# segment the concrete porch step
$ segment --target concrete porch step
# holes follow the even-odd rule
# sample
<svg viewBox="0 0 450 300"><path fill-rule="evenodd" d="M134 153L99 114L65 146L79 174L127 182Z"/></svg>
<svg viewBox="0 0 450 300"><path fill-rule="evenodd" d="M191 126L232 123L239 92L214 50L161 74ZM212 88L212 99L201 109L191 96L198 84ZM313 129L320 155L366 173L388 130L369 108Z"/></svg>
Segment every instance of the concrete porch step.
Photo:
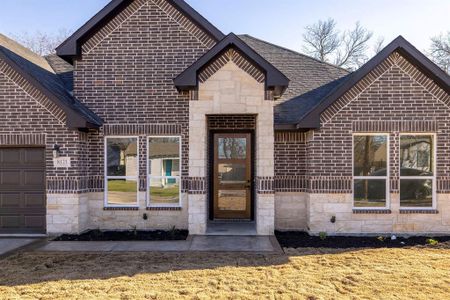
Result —
<svg viewBox="0 0 450 300"><path fill-rule="evenodd" d="M207 224L206 235L213 236L257 236L256 226L256 222L211 222Z"/></svg>

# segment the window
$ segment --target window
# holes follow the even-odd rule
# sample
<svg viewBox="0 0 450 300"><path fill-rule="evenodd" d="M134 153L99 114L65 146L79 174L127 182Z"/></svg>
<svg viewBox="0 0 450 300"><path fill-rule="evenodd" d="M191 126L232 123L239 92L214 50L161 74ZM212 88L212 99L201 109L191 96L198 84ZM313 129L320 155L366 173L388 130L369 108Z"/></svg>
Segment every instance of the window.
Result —
<svg viewBox="0 0 450 300"><path fill-rule="evenodd" d="M180 206L180 176L181 164L180 160L181 146L180 137L148 137L148 168L149 172L148 177L148 197L150 206Z"/></svg>
<svg viewBox="0 0 450 300"><path fill-rule="evenodd" d="M434 202L433 198L435 179L435 172L434 168L435 164L435 148L434 144L435 136L432 134L400 134L400 208L434 208Z"/></svg>
<svg viewBox="0 0 450 300"><path fill-rule="evenodd" d="M354 207L367 209L387 208L389 191L388 184L389 165L388 161L389 153L388 145L389 138L387 134L362 134L353 136L353 178Z"/></svg>
<svg viewBox="0 0 450 300"><path fill-rule="evenodd" d="M138 137L106 137L105 142L105 206L138 206L138 148Z"/></svg>

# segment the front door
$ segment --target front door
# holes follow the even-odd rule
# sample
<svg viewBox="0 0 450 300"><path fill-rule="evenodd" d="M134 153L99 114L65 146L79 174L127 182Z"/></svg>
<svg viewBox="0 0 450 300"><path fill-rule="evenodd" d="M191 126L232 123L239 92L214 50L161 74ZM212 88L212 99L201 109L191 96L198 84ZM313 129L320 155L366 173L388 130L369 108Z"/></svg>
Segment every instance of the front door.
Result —
<svg viewBox="0 0 450 300"><path fill-rule="evenodd" d="M216 133L213 135L214 143L213 180L214 219L251 219L252 179L252 135L249 133Z"/></svg>

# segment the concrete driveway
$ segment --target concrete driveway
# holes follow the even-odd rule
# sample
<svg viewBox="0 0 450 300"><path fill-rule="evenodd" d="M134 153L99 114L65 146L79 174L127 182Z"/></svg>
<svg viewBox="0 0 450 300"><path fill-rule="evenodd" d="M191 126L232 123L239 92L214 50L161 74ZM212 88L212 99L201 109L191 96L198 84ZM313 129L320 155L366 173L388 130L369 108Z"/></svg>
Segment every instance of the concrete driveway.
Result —
<svg viewBox="0 0 450 300"><path fill-rule="evenodd" d="M32 244L40 240L41 239L35 238L4 238L0 237L0 258L13 253L15 251Z"/></svg>

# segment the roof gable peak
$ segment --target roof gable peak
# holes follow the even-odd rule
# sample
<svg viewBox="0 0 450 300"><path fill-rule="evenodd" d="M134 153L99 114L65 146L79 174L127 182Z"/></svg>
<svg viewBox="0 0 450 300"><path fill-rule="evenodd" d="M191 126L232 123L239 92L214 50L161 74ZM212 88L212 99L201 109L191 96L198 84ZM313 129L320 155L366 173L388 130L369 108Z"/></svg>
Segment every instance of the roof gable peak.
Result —
<svg viewBox="0 0 450 300"><path fill-rule="evenodd" d="M320 128L320 114L324 111L378 66L384 61L390 57L393 53L397 52L416 67L420 71L425 75L432 80L446 92L450 94L450 76L441 69L410 43L402 36L400 35L389 44L381 51L359 69L347 76L345 80L332 90L316 105L299 120L295 127L296 129L309 128Z"/></svg>
<svg viewBox="0 0 450 300"><path fill-rule="evenodd" d="M174 79L175 86L180 90L190 90L196 88L198 85L200 72L210 63L225 53L230 49L234 49L236 51L246 60L252 64L264 74L265 78L266 89L273 90L275 96L281 96L289 84L289 80L285 75L266 60L243 41L238 36L233 33L230 33L219 42L193 64L180 74Z"/></svg>

